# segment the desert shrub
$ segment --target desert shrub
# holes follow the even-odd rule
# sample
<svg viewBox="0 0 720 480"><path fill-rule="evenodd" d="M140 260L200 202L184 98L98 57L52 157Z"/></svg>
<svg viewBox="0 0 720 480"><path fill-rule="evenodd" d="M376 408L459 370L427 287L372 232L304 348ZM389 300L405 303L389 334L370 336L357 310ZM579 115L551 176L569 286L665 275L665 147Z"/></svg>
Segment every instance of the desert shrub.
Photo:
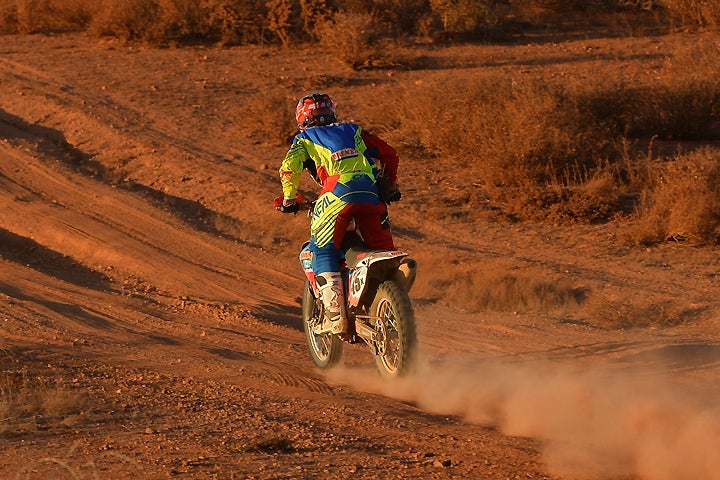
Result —
<svg viewBox="0 0 720 480"><path fill-rule="evenodd" d="M385 24L391 29L395 35L403 35L407 34L412 35L420 33L418 30L425 21L431 15L429 0L375 0L374 5L374 12L376 16L382 15Z"/></svg>
<svg viewBox="0 0 720 480"><path fill-rule="evenodd" d="M69 417L81 415L88 405L88 397L81 392L63 387L60 383L51 379L34 375L26 370L2 370L0 374L0 427L0 433L10 432L15 433L22 431L33 431L37 429L39 424L44 424L46 429L48 423L53 422L70 424Z"/></svg>
<svg viewBox="0 0 720 480"><path fill-rule="evenodd" d="M317 40L319 38L316 32L331 18L333 11L326 0L300 0L300 6L303 25L303 29L307 36L313 40Z"/></svg>
<svg viewBox="0 0 720 480"><path fill-rule="evenodd" d="M629 135L637 137L657 137L661 139L689 139L708 138L715 123L720 121L720 46L713 42L697 44L685 51L679 52L667 60L665 66L651 82L626 87L628 93L625 97L624 120Z"/></svg>
<svg viewBox="0 0 720 480"><path fill-rule="evenodd" d="M0 34L17 33L17 9L12 0L0 0Z"/></svg>
<svg viewBox="0 0 720 480"><path fill-rule="evenodd" d="M16 0L0 0L0 34L4 34L17 33L22 31L19 23L18 12L18 6Z"/></svg>
<svg viewBox="0 0 720 480"><path fill-rule="evenodd" d="M326 0L331 11L340 11L352 14L365 14L370 15L376 19L386 31L388 36L396 36L422 34L421 30L426 29L432 23L433 29L436 25L429 20L433 15L429 0ZM440 28L439 21L436 28Z"/></svg>
<svg viewBox="0 0 720 480"><path fill-rule="evenodd" d="M164 44L190 38L200 38L225 44L237 44L260 43L264 40L266 18L265 1L259 0L101 0L89 26L90 33L99 36L111 36L125 40L150 42L156 44Z"/></svg>
<svg viewBox="0 0 720 480"><path fill-rule="evenodd" d="M625 207L623 202L624 190L617 180L617 168L608 168L597 170L592 177L577 185L571 186L550 185L545 188L538 188L523 195L516 192L517 202L512 202L508 194L500 197L505 199L507 213L516 217L548 221L557 224L582 223L603 223L625 211Z"/></svg>
<svg viewBox="0 0 720 480"><path fill-rule="evenodd" d="M0 0L0 33L33 33L45 31L73 31L84 30L97 10L97 5L87 0Z"/></svg>
<svg viewBox="0 0 720 480"><path fill-rule="evenodd" d="M619 116L612 102L607 101L609 93L603 90L571 91L540 81L531 80L523 82L508 79L480 78L475 81L449 77L439 84L431 85L422 84L405 97L403 118L409 129L419 132L421 141L440 155L462 160L479 179L489 185L518 187L552 183L577 183L589 178L589 173L615 151L614 135L618 128Z"/></svg>
<svg viewBox="0 0 720 480"><path fill-rule="evenodd" d="M340 10L349 15L371 15L378 24L375 30L386 35L416 32L419 19L430 14L428 0L383 0L348 2L329 0L67 0L0 0L0 33L31 33L47 31L73 30L77 31L89 29L92 34L100 36L113 36L128 40L137 40L155 43L165 43L191 38L230 44L265 43L268 30L285 46L301 39L319 40L318 30L336 12Z"/></svg>
<svg viewBox="0 0 720 480"><path fill-rule="evenodd" d="M264 34L266 18L266 8L264 0L202 0L202 7L206 11L207 19L206 36L219 41L222 45L249 44L263 43L265 39Z"/></svg>
<svg viewBox="0 0 720 480"><path fill-rule="evenodd" d="M690 242L696 244L720 244L720 149L704 148L689 154L682 154L670 161L657 161L649 166L649 184L643 192L637 222L629 236L637 243L650 244L670 240Z"/></svg>
<svg viewBox="0 0 720 480"><path fill-rule="evenodd" d="M501 34L503 25L515 24L520 18L544 26L588 19L588 13L626 13L668 12L673 20L681 24L717 29L720 16L716 2L701 0L521 0L510 2L500 2L493 0L143 0L0 0L0 33L34 32L66 30L86 30L90 25L92 33L128 39L164 43L191 38L230 44L262 43L268 41L266 33L270 30L281 44L288 45L300 39L320 40L319 26L339 11L347 15L370 15L376 21L375 31L384 30L383 36L417 35L432 40L442 37L473 37L491 32Z"/></svg>
<svg viewBox="0 0 720 480"><path fill-rule="evenodd" d="M720 27L720 2L713 0L656 0L669 14L673 21L677 22L682 27L700 27L711 30L717 31Z"/></svg>
<svg viewBox="0 0 720 480"><path fill-rule="evenodd" d="M510 7L511 16L529 23L532 26L562 25L567 26L569 21L579 24L596 21L602 16L619 9L618 1L637 2L648 1L646 0L513 0Z"/></svg>
<svg viewBox="0 0 720 480"><path fill-rule="evenodd" d="M518 81L493 77L481 77L473 79L448 77L438 83L422 82L406 92L399 103L399 113L403 130L416 132L419 142L438 157L438 163L449 162L464 164L464 182L471 181L489 190L492 196L519 217L542 215L553 205L564 202L565 210L574 203L567 201L584 191L577 186L601 177L606 178L616 158L620 158L622 108L608 98L616 98L621 94L611 88L567 88L536 80ZM560 214L583 215L582 210L599 212L605 209L601 206L589 207L576 202L581 212Z"/></svg>
<svg viewBox="0 0 720 480"><path fill-rule="evenodd" d="M370 65L373 61L379 59L381 55L381 41L385 36L385 30L377 19L368 14L337 12L329 20L317 28L316 33L320 39L321 44L327 48L339 60L354 70Z"/></svg>
<svg viewBox="0 0 720 480"><path fill-rule="evenodd" d="M498 21L494 0L429 0L432 12L439 17L444 31L448 33L458 33L463 34L477 32L488 27L494 26Z"/></svg>
<svg viewBox="0 0 720 480"><path fill-rule="evenodd" d="M547 311L575 306L583 302L586 294L584 289L574 287L569 281L522 268L504 261L498 261L470 266L461 261L457 268L448 269L444 272L437 272L430 277L424 279L420 276L414 290L416 294L433 301L470 311ZM421 265L429 262L421 255L419 261Z"/></svg>
<svg viewBox="0 0 720 480"><path fill-rule="evenodd" d="M589 324L603 329L612 330L651 327L669 327L679 325L687 322L698 316L699 312L692 309L684 308L669 300L622 300L606 298L602 295L590 297L582 310L583 319Z"/></svg>
<svg viewBox="0 0 720 480"><path fill-rule="evenodd" d="M657 3L658 0L614 0L614 4L618 7L625 9L636 10L644 10L648 11L652 10L658 6Z"/></svg>
<svg viewBox="0 0 720 480"><path fill-rule="evenodd" d="M546 20L549 15L566 14L574 10L577 4L576 0L517 0L514 4L514 12L520 18L535 23Z"/></svg>
<svg viewBox="0 0 720 480"><path fill-rule="evenodd" d="M161 17L156 20L162 25L162 35L159 41L171 41L188 37L196 37L203 31L206 15L198 0L159 0L159 5Z"/></svg>
<svg viewBox="0 0 720 480"><path fill-rule="evenodd" d="M268 29L274 33L280 40L283 46L287 47L296 41L298 27L297 20L300 17L299 12L299 6L294 0L268 0L266 4L267 8L267 13Z"/></svg>
<svg viewBox="0 0 720 480"><path fill-rule="evenodd" d="M625 123L628 135L633 138L648 138L653 137L663 140L685 140L703 138L720 115L720 86L709 79L682 80L677 78L667 83L658 83L629 88L628 104L626 104Z"/></svg>
<svg viewBox="0 0 720 480"><path fill-rule="evenodd" d="M711 79L684 79L675 78L666 83L659 83L635 90L633 102L638 105L627 113L630 117L628 125L631 129L628 133L634 136L654 136L661 139L686 140L704 138L713 124L720 119L720 84Z"/></svg>
<svg viewBox="0 0 720 480"><path fill-rule="evenodd" d="M607 82L557 83L545 80L501 78L482 73L460 79L450 75L432 81L422 80L409 87L387 111L395 115L400 128L414 136L414 142L423 146L439 166L446 162L463 164L464 177L450 180L466 183L470 182L487 190L496 204L516 219L550 219L554 221L604 221L616 214L628 214L631 210L623 201L643 189L638 175L647 157L638 154L636 146L647 144L650 139L711 139L717 137L720 118L720 51L715 43L709 42L670 57L656 77L644 83Z"/></svg>
<svg viewBox="0 0 720 480"><path fill-rule="evenodd" d="M156 40L162 37L161 27L156 21L160 12L160 5L155 0L101 0L99 13L93 19L91 26L91 33L100 36L112 36L127 40Z"/></svg>

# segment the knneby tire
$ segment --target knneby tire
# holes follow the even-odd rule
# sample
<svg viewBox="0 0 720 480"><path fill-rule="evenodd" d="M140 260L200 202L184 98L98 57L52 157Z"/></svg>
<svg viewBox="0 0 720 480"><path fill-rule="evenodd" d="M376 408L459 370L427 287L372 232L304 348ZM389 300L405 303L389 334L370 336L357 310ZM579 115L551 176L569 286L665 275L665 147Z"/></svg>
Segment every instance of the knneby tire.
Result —
<svg viewBox="0 0 720 480"><path fill-rule="evenodd" d="M312 325L322 322L322 311L315 298L312 293L309 282L306 279L302 300L303 326L306 337L308 348L313 361L318 368L325 369L329 368L337 364L341 357L342 353L343 344L342 340L335 335L329 333L317 335L312 330Z"/></svg>
<svg viewBox="0 0 720 480"><path fill-rule="evenodd" d="M411 371L415 355L416 345L416 330L414 312L407 292L394 281L388 280L380 284L370 309L370 316L378 317L376 328L383 333L384 340L377 343L378 353L375 357L377 367L382 376L389 378L402 376Z"/></svg>

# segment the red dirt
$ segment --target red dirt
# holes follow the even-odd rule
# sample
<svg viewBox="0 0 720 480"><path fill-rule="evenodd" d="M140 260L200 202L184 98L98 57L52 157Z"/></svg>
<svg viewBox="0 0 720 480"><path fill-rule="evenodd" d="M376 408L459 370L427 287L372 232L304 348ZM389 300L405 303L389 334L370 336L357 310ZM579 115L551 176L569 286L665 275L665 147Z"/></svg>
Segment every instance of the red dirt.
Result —
<svg viewBox="0 0 720 480"><path fill-rule="evenodd" d="M311 90L327 90L339 101L341 113L359 110L378 84L416 80L418 72L373 70L351 73L329 56L312 57L326 72L320 77L290 67L310 58L308 53L250 47L158 49L95 43L80 35L3 37L0 46L0 291L0 354L5 372L21 372L28 381L49 382L83 399L73 414L0 419L0 470L2 478L193 478L202 479L379 478L545 479L558 478L677 480L720 479L720 418L717 407L720 354L719 249L665 245L648 249L628 246L618 239L626 225L559 227L535 224L429 222L418 214L416 203L425 190L419 159L405 158L400 172L404 199L390 208L399 247L419 254L421 277L460 266L422 264L432 250L450 248L476 269L504 258L541 275L558 275L598 298L672 304L690 316L678 325L605 331L584 320L588 311L468 313L414 296L422 358L417 375L388 384L378 379L370 354L360 347L347 347L344 367L327 373L312 366L299 322L302 275L295 253L306 234L306 218L276 215L270 202L280 192L275 170L286 147L251 136L243 107L269 89L287 89L289 101ZM518 74L541 71L580 75L599 67L615 73L648 70L664 51L691 45L692 36L649 39L607 39L495 47L425 48L427 57L456 58L463 68L495 68Z"/></svg>

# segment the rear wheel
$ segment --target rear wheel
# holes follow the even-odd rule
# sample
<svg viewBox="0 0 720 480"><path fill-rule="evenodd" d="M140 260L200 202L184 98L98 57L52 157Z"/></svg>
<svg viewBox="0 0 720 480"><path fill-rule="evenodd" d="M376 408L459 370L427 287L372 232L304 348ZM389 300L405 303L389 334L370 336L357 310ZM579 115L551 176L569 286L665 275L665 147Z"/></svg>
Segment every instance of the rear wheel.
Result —
<svg viewBox="0 0 720 480"><path fill-rule="evenodd" d="M377 318L375 328L382 333L382 340L376 343L378 352L375 358L378 369L383 376L391 378L402 376L410 371L415 354L417 340L414 313L408 294L394 281L385 281L379 286L370 310L370 315Z"/></svg>
<svg viewBox="0 0 720 480"><path fill-rule="evenodd" d="M337 364L341 357L342 353L343 344L342 340L335 335L329 333L321 334L314 334L313 327L319 326L322 322L323 311L321 306L321 302L314 297L309 283L306 279L302 300L303 322L303 326L310 354L316 366L322 369L327 369Z"/></svg>

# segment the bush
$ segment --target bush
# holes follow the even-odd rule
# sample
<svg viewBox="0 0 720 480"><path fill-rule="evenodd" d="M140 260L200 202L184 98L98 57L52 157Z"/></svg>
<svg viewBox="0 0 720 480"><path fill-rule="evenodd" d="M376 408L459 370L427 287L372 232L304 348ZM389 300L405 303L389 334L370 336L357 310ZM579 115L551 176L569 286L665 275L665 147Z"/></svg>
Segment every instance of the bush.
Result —
<svg viewBox="0 0 720 480"><path fill-rule="evenodd" d="M486 191L504 213L518 219L548 219L554 222L580 221L601 222L618 215L633 212L627 200L641 192L646 154L638 155L637 149L656 139L677 140L717 138L720 119L720 50L715 43L707 42L670 57L655 77L644 83L604 82L560 83L526 77L518 80L479 73L473 78L448 75L431 81L421 80L406 90L397 102L383 108L396 116L398 127L414 136L408 143L423 146L426 156L434 156L439 170L445 162L464 164L463 177L448 180L466 185L470 182Z"/></svg>
<svg viewBox="0 0 720 480"><path fill-rule="evenodd" d="M453 258L452 252L443 256L443 262L457 264L458 268L446 269L431 276L419 276L414 292L425 299L473 312L486 311L506 312L529 311L544 312L567 308L574 308L584 302L586 294L584 289L574 287L569 280L548 276L547 272L535 272L528 270L527 265L515 264L504 260L486 262L482 265L470 264ZM431 254L416 253L415 258L422 264L437 264L440 253L436 250Z"/></svg>
<svg viewBox="0 0 720 480"><path fill-rule="evenodd" d="M330 20L318 26L315 32L318 36L322 45L332 52L335 57L354 70L369 66L372 62L380 57L381 47L380 43L384 36L385 30L377 19L369 14L336 12Z"/></svg>
<svg viewBox="0 0 720 480"><path fill-rule="evenodd" d="M608 210L601 205L589 206L587 202L575 201L583 192L582 184L606 177L616 159L621 159L622 113L617 102L607 100L620 94L610 87L567 88L536 80L517 81L503 78L485 77L456 79L449 76L438 83L423 82L406 92L399 103L400 128L417 134L417 141L438 157L437 163L460 162L465 165L463 182L471 181L487 190L496 202L502 203L505 211L520 218L529 218L544 215L556 204L565 204L565 211L555 210L557 218L590 215L593 222L608 217ZM617 198L602 199L613 204ZM574 214L568 207L579 208Z"/></svg>
<svg viewBox="0 0 720 480"><path fill-rule="evenodd" d="M87 395L77 390L73 390L63 386L61 380L43 377L30 373L27 369L19 370L9 370L3 369L0 374L0 434L8 433L14 435L21 432L36 431L41 426L46 430L51 423L59 426L65 424L72 425L72 417L86 416L89 404Z"/></svg>
<svg viewBox="0 0 720 480"><path fill-rule="evenodd" d="M608 330L614 330L653 327L668 327L680 325L696 318L700 313L696 310L684 308L669 300L659 300L655 299L642 301L635 299L629 300L625 299L621 300L606 298L602 295L590 297L584 307L582 316L587 323L596 327Z"/></svg>
<svg viewBox="0 0 720 480"><path fill-rule="evenodd" d="M707 44L700 43L686 51L680 52L669 58L664 66L652 83L629 86L625 98L625 122L629 135L639 137L656 137L660 139L677 139L682 140L707 138L714 135L711 131L714 123L720 120L720 46L712 42Z"/></svg>
<svg viewBox="0 0 720 480"><path fill-rule="evenodd" d="M263 33L266 27L266 5L264 0L202 0L201 5L207 16L205 29L201 32L207 38L216 40L222 45L242 45L263 43L265 38Z"/></svg>
<svg viewBox="0 0 720 480"><path fill-rule="evenodd" d="M650 185L642 192L641 207L638 213L638 223L630 236L636 243L649 244L670 240L687 242L695 244L720 244L720 149L712 149L708 147L689 154L677 156L674 160L667 162L656 162L650 166Z"/></svg>
<svg viewBox="0 0 720 480"><path fill-rule="evenodd" d="M699 27L715 31L720 30L720 2L713 0L656 0L660 5L666 9L672 19L679 24L680 27Z"/></svg>
<svg viewBox="0 0 720 480"><path fill-rule="evenodd" d="M464 160L475 175L487 185L519 187L552 183L569 184L581 182L609 156L614 153L618 119L618 112L612 112L613 104L606 99L613 93L604 90L570 91L541 81L531 80L520 82L508 79L482 78L473 80L448 78L439 84L433 85L424 84L405 95L403 119L408 130L419 132L421 141L440 155Z"/></svg>
<svg viewBox="0 0 720 480"><path fill-rule="evenodd" d="M100 3L101 7L98 14L94 17L91 26L91 32L98 36L114 36L126 40L157 40L163 38L163 27L156 22L160 12L160 5L153 0L102 0Z"/></svg>
<svg viewBox="0 0 720 480"><path fill-rule="evenodd" d="M274 33L280 40L283 46L287 47L294 43L297 35L296 32L298 28L296 21L299 17L298 6L293 0L268 0L266 4L268 11L268 29Z"/></svg>
<svg viewBox="0 0 720 480"><path fill-rule="evenodd" d="M325 0L300 0L300 6L303 25L303 29L310 39L315 40L319 39L317 32L332 16L333 12L328 4Z"/></svg>
<svg viewBox="0 0 720 480"><path fill-rule="evenodd" d="M263 34L266 27L266 13L264 0L58 0L0 0L0 31L17 32L72 30L88 30L94 36L108 36L130 41L139 41L161 44L199 38L224 44L238 44L261 43L265 40Z"/></svg>
<svg viewBox="0 0 720 480"><path fill-rule="evenodd" d="M34 33L48 31L63 31L84 30L89 24L93 16L98 10L98 6L94 3L87 0L0 0L0 33Z"/></svg>
<svg viewBox="0 0 720 480"><path fill-rule="evenodd" d="M497 16L494 0L429 0L432 12L439 17L444 32L464 34L482 31L497 24L499 20Z"/></svg>

